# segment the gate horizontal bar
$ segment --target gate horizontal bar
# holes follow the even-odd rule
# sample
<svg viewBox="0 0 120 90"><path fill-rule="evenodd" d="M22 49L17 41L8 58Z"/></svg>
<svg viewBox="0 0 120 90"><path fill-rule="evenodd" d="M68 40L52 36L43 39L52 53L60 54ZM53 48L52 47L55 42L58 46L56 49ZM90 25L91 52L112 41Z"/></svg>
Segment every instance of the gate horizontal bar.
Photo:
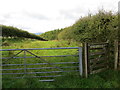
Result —
<svg viewBox="0 0 120 90"><path fill-rule="evenodd" d="M52 69L57 67L42 67L40 68L25 68L25 69L29 70L36 69ZM3 71L8 70L8 71L11 70L24 70L24 68L20 68L21 69L0 69L1 70ZM76 68L80 66L71 66L69 67L59 67L62 68Z"/></svg>
<svg viewBox="0 0 120 90"><path fill-rule="evenodd" d="M76 64L80 62L59 62L57 63L50 63L53 64ZM4 64L0 65L1 66L16 66L21 65L19 66L24 65L26 65L24 64ZM34 63L36 64L25 64L27 65L47 65L49 63Z"/></svg>
<svg viewBox="0 0 120 90"><path fill-rule="evenodd" d="M34 78L47 77L56 77L65 76L63 75L52 75L48 76L34 76L28 77L30 76L26 77L10 77L6 78L2 77L2 79L6 79L11 78L9 79L13 78L17 79L24 78Z"/></svg>
<svg viewBox="0 0 120 90"><path fill-rule="evenodd" d="M62 57L75 56L79 56L77 55L59 55L57 56L37 56L40 57ZM13 57L14 59L21 58L37 58L35 57ZM11 57L6 57L4 58L5 57L1 58L0 59L9 59Z"/></svg>
<svg viewBox="0 0 120 90"><path fill-rule="evenodd" d="M34 74L47 73L54 73L67 72L71 72L80 71L78 70L72 70L68 71L57 71L45 72L32 72L20 73L0 73L0 75L9 75L22 74Z"/></svg>
<svg viewBox="0 0 120 90"><path fill-rule="evenodd" d="M59 49L78 49L83 47L62 47L60 48L36 48L24 49L0 49L0 51L10 51L23 50L46 50Z"/></svg>
<svg viewBox="0 0 120 90"><path fill-rule="evenodd" d="M38 81L47 82L54 81L54 79L49 79L51 80L40 80Z"/></svg>

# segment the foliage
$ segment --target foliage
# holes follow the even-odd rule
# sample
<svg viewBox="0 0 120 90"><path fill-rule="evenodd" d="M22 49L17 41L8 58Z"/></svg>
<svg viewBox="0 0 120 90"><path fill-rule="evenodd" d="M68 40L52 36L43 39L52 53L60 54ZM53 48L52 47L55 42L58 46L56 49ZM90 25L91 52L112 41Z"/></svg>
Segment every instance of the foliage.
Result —
<svg viewBox="0 0 120 90"><path fill-rule="evenodd" d="M2 32L2 37L13 37L13 38L16 38L16 37L21 37L21 38L31 38L31 39L46 40L36 35L23 30L22 30L15 27L12 27L12 26L5 26L5 25L0 25L0 27L2 27L2 31L0 31L0 32ZM1 29L0 30L1 30Z"/></svg>
<svg viewBox="0 0 120 90"><path fill-rule="evenodd" d="M58 39L61 40L72 40L70 39L77 41L85 41L90 42L88 41L93 42L101 42L110 41L112 42L118 35L118 14L114 14L110 11L111 12L107 12L103 10L98 10L100 11L96 14L95 15L91 15L91 14L85 17L80 18L77 22L76 20L76 23L71 26L64 28L63 31L58 34Z"/></svg>
<svg viewBox="0 0 120 90"><path fill-rule="evenodd" d="M48 40L67 40L71 41L69 40L80 42L104 42L108 41L113 42L113 40L117 38L120 34L118 31L118 13L113 13L110 11L108 12L104 10L99 10L98 13L94 14L95 15L89 14L87 15L89 16L82 17L78 20L72 25L71 26L60 29L58 29L46 32L40 35L40 37L41 37Z"/></svg>
<svg viewBox="0 0 120 90"><path fill-rule="evenodd" d="M58 34L64 29L57 29L55 30L46 32L40 35L40 37L41 37L47 40L57 40L58 38Z"/></svg>

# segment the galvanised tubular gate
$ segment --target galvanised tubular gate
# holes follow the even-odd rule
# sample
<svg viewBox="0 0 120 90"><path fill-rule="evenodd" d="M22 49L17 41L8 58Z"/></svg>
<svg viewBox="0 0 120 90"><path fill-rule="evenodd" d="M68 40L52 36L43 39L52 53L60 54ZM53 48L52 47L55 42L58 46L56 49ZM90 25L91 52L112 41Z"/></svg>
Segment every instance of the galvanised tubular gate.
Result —
<svg viewBox="0 0 120 90"><path fill-rule="evenodd" d="M0 59L4 60L5 58L5 61L1 63L4 63L0 65L3 66L21 66L23 65L24 67L24 68L7 69L2 69L2 71L10 71L14 70L12 71L17 70L24 70L24 72L22 73L12 73L14 72L10 73L0 73L2 75L20 75L29 74L33 74L48 73L53 73L66 72L70 72L79 71L79 72L81 76L83 75L83 71L82 58L82 47L65 47L61 48L40 48L24 49L0 49L0 51L21 51L19 52L13 56L11 57L3 57ZM66 55L50 56L40 56L36 55L29 51L30 50L54 50L57 49L77 49L78 51L78 55ZM69 56L78 56L79 58L78 62L62 62L50 63L41 57L67 57ZM16 64L17 63L13 64L4 64L9 61L11 60L9 59L16 59L18 58L23 58L24 60L24 64ZM46 63L35 63L27 64L26 61L27 58L38 58L43 61ZM28 72L25 70L32 70L36 69L34 70L47 69L52 69L55 68L59 69L59 71L54 71L38 72ZM51 65L55 67L48 67L32 68L27 68L26 66L29 65ZM80 64L77 66L71 66L61 67L55 66L58 64ZM33 76L30 78L45 77L58 77L63 75L50 75L48 76ZM79 70L71 70L67 71L61 70L64 68L79 68ZM17 54L18 56L21 52L22 53L23 51L24 53L23 57L17 57ZM50 80L46 79L48 80L38 80L41 81L54 81L54 79ZM31 56L27 57L26 52L32 55L34 56ZM22 77L12 77L15 78L24 78Z"/></svg>

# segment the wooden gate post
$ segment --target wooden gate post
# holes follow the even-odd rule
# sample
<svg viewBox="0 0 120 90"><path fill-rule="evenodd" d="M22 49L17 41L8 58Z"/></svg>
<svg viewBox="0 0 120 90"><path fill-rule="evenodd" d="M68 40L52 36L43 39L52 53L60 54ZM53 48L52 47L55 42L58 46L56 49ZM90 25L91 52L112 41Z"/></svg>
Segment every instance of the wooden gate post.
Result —
<svg viewBox="0 0 120 90"><path fill-rule="evenodd" d="M114 69L117 70L118 68L118 40L115 40L114 43L114 52L115 56Z"/></svg>

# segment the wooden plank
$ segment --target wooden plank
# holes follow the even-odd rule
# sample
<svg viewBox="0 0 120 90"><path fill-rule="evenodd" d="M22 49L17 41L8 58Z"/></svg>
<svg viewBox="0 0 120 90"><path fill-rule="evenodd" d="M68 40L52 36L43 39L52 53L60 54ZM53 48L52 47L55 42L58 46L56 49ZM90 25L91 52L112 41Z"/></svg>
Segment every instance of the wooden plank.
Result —
<svg viewBox="0 0 120 90"><path fill-rule="evenodd" d="M104 55L106 53L104 52L92 52L94 53L90 53L90 56L100 55Z"/></svg>
<svg viewBox="0 0 120 90"><path fill-rule="evenodd" d="M104 45L109 43L105 42L102 42L104 43L89 43L90 46L95 45Z"/></svg>
<svg viewBox="0 0 120 90"><path fill-rule="evenodd" d="M90 50L97 50L95 49L99 50L103 50L104 47L91 47Z"/></svg>
<svg viewBox="0 0 120 90"><path fill-rule="evenodd" d="M100 68L102 69L95 70L90 73L91 74L93 74L98 73L107 69L109 68Z"/></svg>
<svg viewBox="0 0 120 90"><path fill-rule="evenodd" d="M105 64L107 67L108 63L108 62L104 60L101 62L95 62L90 65L90 67L96 67L100 65Z"/></svg>
<svg viewBox="0 0 120 90"><path fill-rule="evenodd" d="M91 48L103 48L107 45L93 45L91 46L89 47Z"/></svg>
<svg viewBox="0 0 120 90"><path fill-rule="evenodd" d="M99 58L91 59L90 58L90 63L94 63L95 61L95 63L101 61L105 61L105 58L103 57L97 57Z"/></svg>
<svg viewBox="0 0 120 90"><path fill-rule="evenodd" d="M103 63L99 64L92 65L89 67L93 69L103 67L107 67L107 63Z"/></svg>

